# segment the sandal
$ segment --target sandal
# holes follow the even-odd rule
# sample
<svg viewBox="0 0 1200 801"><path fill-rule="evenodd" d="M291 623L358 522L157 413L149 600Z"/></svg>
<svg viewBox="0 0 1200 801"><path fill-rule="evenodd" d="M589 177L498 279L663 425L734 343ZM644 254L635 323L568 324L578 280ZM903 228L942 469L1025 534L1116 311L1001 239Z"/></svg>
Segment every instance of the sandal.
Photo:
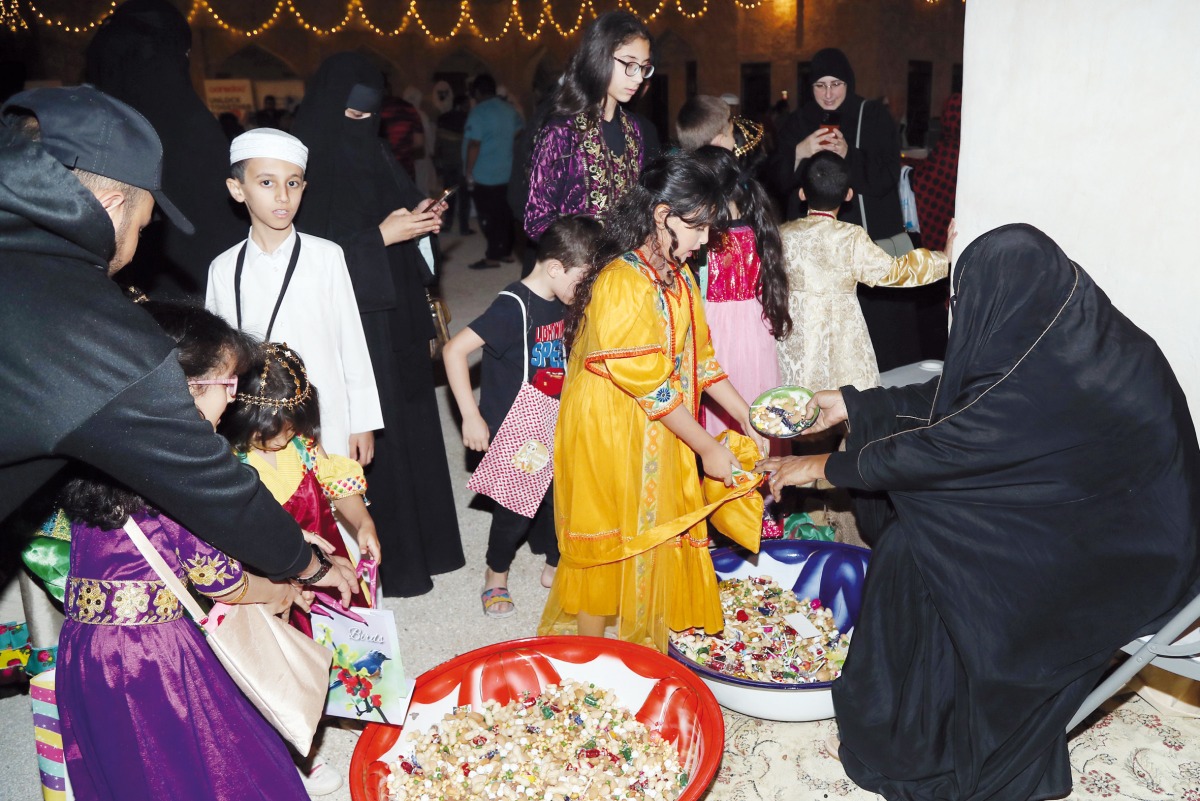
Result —
<svg viewBox="0 0 1200 801"><path fill-rule="evenodd" d="M515 604L506 586L482 590L481 597L484 614L489 617L496 618L506 618L516 613ZM505 612L493 611L493 607L506 602L511 608Z"/></svg>

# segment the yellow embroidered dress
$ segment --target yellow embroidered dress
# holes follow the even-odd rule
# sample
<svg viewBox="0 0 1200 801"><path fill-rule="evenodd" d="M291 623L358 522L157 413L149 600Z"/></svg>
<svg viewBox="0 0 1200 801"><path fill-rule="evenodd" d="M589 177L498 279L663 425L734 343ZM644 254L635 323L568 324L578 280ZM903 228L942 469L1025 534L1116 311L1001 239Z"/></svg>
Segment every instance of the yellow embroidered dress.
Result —
<svg viewBox="0 0 1200 801"><path fill-rule="evenodd" d="M576 633L575 614L615 616L619 638L665 650L668 630L699 626L720 631L722 618L704 521L650 549L639 551L634 536L705 506L695 453L660 422L662 417L681 405L695 417L701 391L726 377L716 360L695 279L687 269L675 270L673 286L668 287L638 254L628 253L606 266L594 283L591 300L569 358L557 429L554 485L557 534L562 556L538 634Z"/></svg>

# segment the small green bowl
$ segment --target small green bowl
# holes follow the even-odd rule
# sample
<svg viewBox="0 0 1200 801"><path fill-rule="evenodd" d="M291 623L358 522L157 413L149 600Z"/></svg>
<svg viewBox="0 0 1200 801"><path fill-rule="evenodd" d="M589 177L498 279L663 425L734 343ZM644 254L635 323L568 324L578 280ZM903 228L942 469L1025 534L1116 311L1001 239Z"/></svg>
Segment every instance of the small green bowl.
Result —
<svg viewBox="0 0 1200 801"><path fill-rule="evenodd" d="M798 386L782 386L763 392L750 406L750 421L755 430L767 437L781 439L793 438L814 424L819 416L819 410L807 418L803 417L805 406L814 394L811 390ZM778 413L770 409L794 410L787 415L787 422L792 423L790 428Z"/></svg>

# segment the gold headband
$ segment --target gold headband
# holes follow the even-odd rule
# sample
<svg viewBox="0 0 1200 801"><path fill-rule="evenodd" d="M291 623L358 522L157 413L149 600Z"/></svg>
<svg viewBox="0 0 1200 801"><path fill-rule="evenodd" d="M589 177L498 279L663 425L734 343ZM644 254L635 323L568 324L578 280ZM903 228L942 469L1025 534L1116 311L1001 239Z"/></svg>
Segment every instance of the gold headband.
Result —
<svg viewBox="0 0 1200 801"><path fill-rule="evenodd" d="M277 414L280 408L291 410L308 400L311 395L311 384L302 361L286 344L263 343L264 364L260 377L260 384L257 395L238 393L235 399L249 404L273 408L272 414ZM291 376L295 389L294 395L287 399L267 398L265 394L270 363L272 359L279 363ZM294 361L299 373L292 366L289 360Z"/></svg>
<svg viewBox="0 0 1200 801"><path fill-rule="evenodd" d="M734 148L733 153L738 159L755 148L762 142L764 129L762 125L741 116L733 118L733 123L741 133L744 140L743 144Z"/></svg>

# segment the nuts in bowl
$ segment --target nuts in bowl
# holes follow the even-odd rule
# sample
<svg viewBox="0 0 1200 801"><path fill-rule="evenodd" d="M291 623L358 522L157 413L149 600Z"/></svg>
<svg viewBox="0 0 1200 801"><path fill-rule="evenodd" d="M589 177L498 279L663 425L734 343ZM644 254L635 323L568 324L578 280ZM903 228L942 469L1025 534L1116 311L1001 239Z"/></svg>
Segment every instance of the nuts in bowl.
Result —
<svg viewBox="0 0 1200 801"><path fill-rule="evenodd" d="M810 389L797 386L782 386L764 392L750 406L750 424L762 435L773 438L793 438L816 423L820 411L805 415L806 406L814 394Z"/></svg>

